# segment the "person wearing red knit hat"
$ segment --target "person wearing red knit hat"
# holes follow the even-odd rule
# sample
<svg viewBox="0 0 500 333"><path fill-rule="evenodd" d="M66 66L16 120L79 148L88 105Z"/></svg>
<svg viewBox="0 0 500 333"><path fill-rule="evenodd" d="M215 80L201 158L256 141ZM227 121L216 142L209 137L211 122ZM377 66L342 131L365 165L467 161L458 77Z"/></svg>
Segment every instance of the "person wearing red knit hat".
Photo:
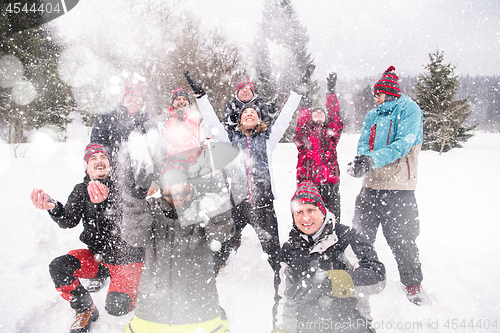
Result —
<svg viewBox="0 0 500 333"><path fill-rule="evenodd" d="M368 333L372 332L370 323L372 319L369 308L369 295L378 293L385 287L385 266L379 261L373 246L354 230L340 223L336 223L334 215L325 208L325 203L319 192L312 182L304 181L299 183L290 203L293 220L293 227L289 234L289 239L283 245L280 251L280 273L279 285L276 291L273 313L273 333L293 333L318 332L315 324L314 328L306 323L322 323L320 332L347 332ZM347 258L346 250L352 251L355 255ZM347 323L353 323L345 330Z"/></svg>
<svg viewBox="0 0 500 333"><path fill-rule="evenodd" d="M34 189L31 194L32 203L36 208L47 211L50 217L63 229L74 228L82 222L84 228L79 238L88 247L84 249L76 249L54 259L49 266L49 271L56 289L61 296L75 311L75 319L70 329L70 333L88 332L92 323L98 319L99 312L91 296L89 286L84 286L79 279L98 279L111 278L107 292L105 310L112 316L125 315L134 309L143 265L143 250L127 244L122 237L124 235L118 225L119 215L117 208L118 193L115 182L110 177L110 156L102 145L92 142L86 146L83 160L86 166L86 174L82 182L76 185L64 205L53 199L41 189Z"/></svg>
<svg viewBox="0 0 500 333"><path fill-rule="evenodd" d="M374 97L378 107L367 113L358 143L357 156L348 166L348 174L357 178L363 178L362 188L356 199L353 226L373 244L375 240L379 224L397 262L401 282L406 289L408 299L419 306L423 300L421 285L423 278L416 239L419 234L419 216L415 193L418 171L418 158L423 139L423 115L419 106L409 97L402 94L394 66L390 66L376 83L373 89Z"/></svg>

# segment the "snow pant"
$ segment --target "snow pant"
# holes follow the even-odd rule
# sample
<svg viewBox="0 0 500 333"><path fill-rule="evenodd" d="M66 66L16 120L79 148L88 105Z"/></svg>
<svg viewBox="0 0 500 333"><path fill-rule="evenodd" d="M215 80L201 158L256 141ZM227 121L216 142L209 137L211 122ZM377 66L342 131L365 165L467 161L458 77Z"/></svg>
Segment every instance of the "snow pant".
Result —
<svg viewBox="0 0 500 333"><path fill-rule="evenodd" d="M396 260L402 284L406 286L413 286L420 285L423 279L419 257L419 251L415 241L419 233L419 223L418 208L414 192L410 190L375 190L364 186L356 199L353 221L353 227L372 244L375 242L378 226L381 225L384 236Z"/></svg>
<svg viewBox="0 0 500 333"><path fill-rule="evenodd" d="M232 208L232 215L235 226L235 233L232 238L222 244L221 249L214 253L215 269L216 275L220 268L224 266L232 250L240 244L242 231L247 224L250 224L254 229L261 244L262 250L268 255L267 259L275 274L275 277L279 275L279 270L280 266L278 256L280 249L278 230L278 223L274 208L273 201L269 200L265 206L257 207L250 204L248 200L244 200Z"/></svg>
<svg viewBox="0 0 500 333"><path fill-rule="evenodd" d="M134 316L126 328L125 333L194 333L203 332L218 333L229 332L229 328L227 320L224 320L219 317L205 322L180 325L171 325L152 322L141 319L136 316Z"/></svg>
<svg viewBox="0 0 500 333"><path fill-rule="evenodd" d="M123 315L129 312L134 308L137 297L137 292L142 269L143 263L139 262L121 265L113 265L97 261L91 251L87 249L71 250L68 254L56 258L49 264L49 270L56 289L65 300L69 301L72 308L75 309L87 308L91 306L93 302L89 292L80 284L80 278L88 279L108 275L110 278L110 283L107 294L105 310L111 315L118 316Z"/></svg>
<svg viewBox="0 0 500 333"><path fill-rule="evenodd" d="M325 203L327 210L334 214L335 216L336 223L340 223L340 215L341 209L340 198L339 183L336 184L332 183L327 183L323 184L317 185L316 186L322 198Z"/></svg>

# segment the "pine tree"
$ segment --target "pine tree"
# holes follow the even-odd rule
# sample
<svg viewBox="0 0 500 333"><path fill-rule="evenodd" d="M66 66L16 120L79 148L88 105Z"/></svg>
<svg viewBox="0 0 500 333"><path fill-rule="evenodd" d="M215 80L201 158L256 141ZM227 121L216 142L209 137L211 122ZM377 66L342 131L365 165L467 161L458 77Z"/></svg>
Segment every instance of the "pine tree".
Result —
<svg viewBox="0 0 500 333"><path fill-rule="evenodd" d="M0 121L6 125L8 129L7 142L12 143L25 142L27 132L49 126L61 133L65 130L66 124L70 121L67 117L70 111L76 109L76 104L67 85L60 80L57 74L57 60L62 51L62 47L56 44L51 36L51 31L45 26L41 26L13 33L2 33L0 41L0 59L4 60L2 70L8 73L12 70L11 64L16 64L18 74L13 81L0 87Z"/></svg>
<svg viewBox="0 0 500 333"><path fill-rule="evenodd" d="M253 66L255 67L257 92L267 100L271 100L278 94L278 105L283 104L288 96L291 89L295 88L298 84L301 76L313 62L311 55L308 51L307 46L309 39L305 28L301 23L297 16L290 0L264 0L262 20L259 24L259 29L254 45ZM307 90L314 101L319 89L319 83L312 77ZM291 141L296 124L297 112L293 118L289 128L285 133L282 141Z"/></svg>
<svg viewBox="0 0 500 333"><path fill-rule="evenodd" d="M430 59L430 63L425 66L427 73L419 75L414 90L417 104L421 107L424 117L424 138L422 148L425 150L432 150L441 152L445 152L456 147L462 147L461 143L465 142L474 135L471 133L478 125L467 126L466 121L471 113L468 98L457 99L456 94L459 84L458 75L454 74L455 66L444 63L444 52L437 51L429 55Z"/></svg>

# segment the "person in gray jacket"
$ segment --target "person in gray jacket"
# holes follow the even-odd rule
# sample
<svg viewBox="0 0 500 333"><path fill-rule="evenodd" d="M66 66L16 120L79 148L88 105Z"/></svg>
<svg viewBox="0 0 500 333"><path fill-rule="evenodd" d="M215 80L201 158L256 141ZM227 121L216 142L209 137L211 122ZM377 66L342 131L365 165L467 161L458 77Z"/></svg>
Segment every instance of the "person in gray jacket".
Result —
<svg viewBox="0 0 500 333"><path fill-rule="evenodd" d="M372 332L368 296L379 292L385 287L385 266L379 261L373 246L365 241L355 230L336 222L334 215L326 209L325 203L313 183L309 181L304 181L299 184L291 201L291 207L294 223L287 242L283 246L280 252L280 281L275 298L275 304L273 309L274 327L272 333L339 332Z"/></svg>
<svg viewBox="0 0 500 333"><path fill-rule="evenodd" d="M124 194L124 213L122 224L124 239L132 245L145 248L145 258L144 267L140 282L135 315L128 325L126 332L197 332L202 329L206 332L228 332L228 324L219 302L213 265L213 251L220 247L222 242L230 238L234 232L230 209L229 199L223 178L213 174L194 179L190 177L188 159L175 155L167 159L159 180L162 196L140 199Z"/></svg>

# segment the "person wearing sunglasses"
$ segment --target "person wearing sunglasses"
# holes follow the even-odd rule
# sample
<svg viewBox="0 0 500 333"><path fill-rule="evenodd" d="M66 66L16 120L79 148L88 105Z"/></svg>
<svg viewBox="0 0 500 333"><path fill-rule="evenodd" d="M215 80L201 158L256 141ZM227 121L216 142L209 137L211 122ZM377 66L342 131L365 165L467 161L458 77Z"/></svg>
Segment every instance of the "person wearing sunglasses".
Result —
<svg viewBox="0 0 500 333"><path fill-rule="evenodd" d="M220 306L213 267L213 251L219 249L221 244L232 236L234 225L231 215L228 192L224 185L224 178L215 173L204 177L193 178L189 171L188 157L176 155L166 158L159 176L160 196L141 199L125 194L123 211L122 228L125 240L134 246L144 248L145 252L144 266L139 287L139 294L134 316L125 331L138 333L145 332L228 332L228 323L223 310Z"/></svg>

